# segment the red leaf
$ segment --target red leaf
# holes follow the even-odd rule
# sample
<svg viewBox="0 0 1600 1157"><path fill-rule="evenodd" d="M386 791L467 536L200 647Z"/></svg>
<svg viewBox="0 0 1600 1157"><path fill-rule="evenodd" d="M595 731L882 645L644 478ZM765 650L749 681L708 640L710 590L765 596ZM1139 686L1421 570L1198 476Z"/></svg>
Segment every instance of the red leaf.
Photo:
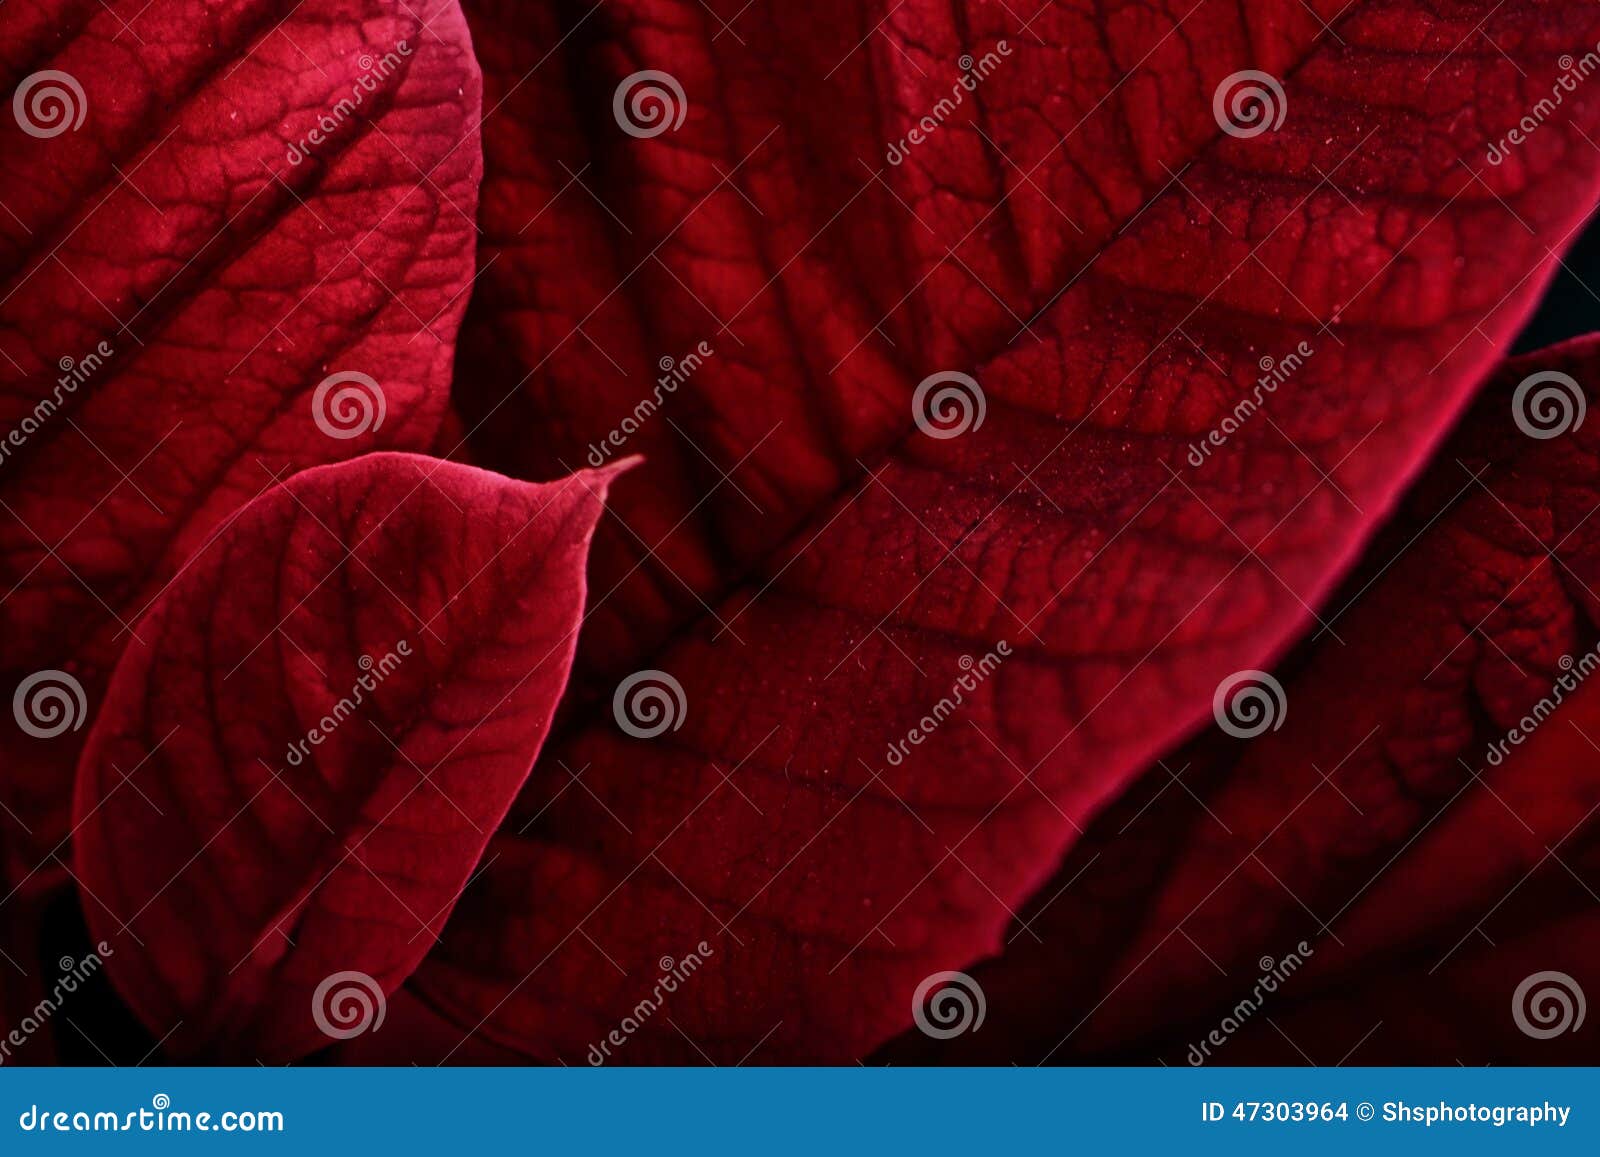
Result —
<svg viewBox="0 0 1600 1157"><path fill-rule="evenodd" d="M537 1056L577 1061L650 994L660 959L711 945L715 960L617 1054L631 1060L848 1059L908 1025L922 980L994 951L1012 911L1048 876L1076 835L1154 757L1204 719L1219 682L1272 659L1294 638L1453 418L1528 308L1595 195L1595 97L1577 93L1499 168L1485 151L1600 33L1600 19L1580 6L1472 3L1424 13L1406 3L1186 5L1160 20L1146 6L1083 10L1049 3L1024 32L1003 6L756 6L722 28L697 6L633 0L561 24L551 10L513 20L487 0L472 6L491 100L510 114L489 124L484 281L464 337L463 407L485 461L537 475L626 444L650 463L620 486L591 563L598 610L579 657L588 704L532 776L509 831L416 984L463 1025ZM638 741L612 722L613 691L639 669L670 673L688 709L673 733ZM685 94L682 124L641 139L597 110L640 69L669 73ZM1219 132L1212 96L1246 68L1281 80L1287 115L1278 130L1250 137ZM912 424L919 384L948 372L972 375L987 415L951 441ZM877 159L952 92L963 67L992 57L987 76L895 167ZM952 712L923 725L973 659L1006 642L1014 653ZM679 358L666 387L650 388L660 357ZM1264 411L1232 427L1241 398ZM1459 50L1486 35L1499 51Z"/></svg>
<svg viewBox="0 0 1600 1157"><path fill-rule="evenodd" d="M1552 393L1591 408L1600 371L1600 336L1509 361L1334 604L1329 629L1286 665L1283 727L1240 745L1216 732L1168 759L1080 842L1002 957L975 971L990 1000L990 1032L935 1047L910 1035L890 1051L897 1059L1101 1061L1263 1063L1551 1063L1583 1057L1584 1038L1532 1036L1510 1016L1518 983L1540 971L1559 971L1600 992L1592 916L1600 865L1594 818L1600 807L1600 686L1592 686L1600 624L1600 428L1592 418L1552 439L1530 438L1518 425L1517 387L1534 374L1561 373ZM1264 957L1279 962L1305 940L1309 964L1221 1043L1192 1054L1252 994ZM1533 430L1570 427L1552 407Z"/></svg>
<svg viewBox="0 0 1600 1157"><path fill-rule="evenodd" d="M477 469L410 455L384 454L302 473L250 504L159 601L139 629L150 646L130 648L116 671L82 761L77 799L77 863L91 935L113 945L110 975L169 1053L243 1059L289 1059L328 1041L312 1014L312 993L333 973L362 972L387 993L399 985L428 949L540 747L567 676L584 599L583 563L611 472L588 472L548 485L517 483Z"/></svg>
<svg viewBox="0 0 1600 1157"><path fill-rule="evenodd" d="M1259 848L1259 858L1224 883L1184 928L1209 950L1220 942L1223 913L1235 912L1222 963L1307 917L1302 902L1334 926L1318 970L1340 979L1331 992L1362 982L1362 971L1397 971L1452 1001L1419 1005L1440 1032L1432 1039L1376 1002L1357 1035L1386 1020L1355 1056L1363 1063L1552 1062L1577 1054L1515 1030L1508 1017L1516 982L1537 969L1563 969L1595 989L1600 977L1584 947L1594 930L1566 941L1549 929L1594 905L1594 813L1600 798L1596 689L1570 693L1594 667L1600 574L1600 527L1593 525L1600 432L1590 421L1550 441L1525 437L1512 420L1516 386L1538 371L1567 373L1590 403L1600 371L1600 341L1592 338L1512 361L1415 502L1414 524L1456 498L1457 506L1400 558L1338 630L1350 646L1314 659L1306 677L1307 731L1275 736L1229 780L1229 790L1212 805L1240 840L1259 841L1290 792L1306 802ZM1147 928L1170 924L1173 906L1216 881L1222 842L1205 826L1198 828ZM1481 955L1479 945L1531 938L1539 951ZM1125 1011L1136 1006L1154 973L1129 982ZM1315 787L1306 759L1326 770L1339 792ZM1188 968L1173 960L1163 983L1186 983ZM1342 737L1349 752L1327 760Z"/></svg>
<svg viewBox="0 0 1600 1157"><path fill-rule="evenodd" d="M1496 767L1473 763L1480 776L1413 830L1414 842L1400 849L1395 865L1350 901L1312 983L1284 1009L1279 1040L1267 1042L1256 1024L1229 1060L1262 1063L1287 1040L1295 1050L1358 1063L1499 1064L1582 1064L1596 1056L1592 1032L1578 1011L1600 988L1600 921L1596 920L1600 857L1595 816L1600 807L1600 686L1583 685ZM1592 674L1594 623L1588 619L1581 630L1589 652L1577 653ZM1539 693L1546 700L1557 690L1554 684Z"/></svg>
<svg viewBox="0 0 1600 1157"><path fill-rule="evenodd" d="M380 449L427 449L444 412L455 335L470 278L479 154L479 76L455 0L139 0L102 4L47 0L0 7L0 73L7 98L0 122L0 681L6 696L37 671L65 671L84 692L76 727L47 740L23 733L7 712L0 734L7 771L4 800L20 821L11 866L27 873L65 845L72 767L111 668L126 645L143 646L131 626L239 507L291 471ZM366 376L343 384L317 391L337 374Z"/></svg>

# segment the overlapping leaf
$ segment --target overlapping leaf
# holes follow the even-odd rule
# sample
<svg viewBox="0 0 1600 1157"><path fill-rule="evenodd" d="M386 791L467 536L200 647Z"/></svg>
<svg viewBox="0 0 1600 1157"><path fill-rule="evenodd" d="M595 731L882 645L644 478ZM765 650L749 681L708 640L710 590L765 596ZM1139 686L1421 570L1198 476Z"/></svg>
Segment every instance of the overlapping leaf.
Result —
<svg viewBox="0 0 1600 1157"><path fill-rule="evenodd" d="M547 486L515 482L481 470L413 455L381 454L301 473L248 505L138 625L150 647L130 649L117 668L82 761L76 810L76 865L92 937L113 947L110 972L118 987L170 1054L242 1061L290 1059L325 1045L358 1022L362 984L371 1028L380 996L396 988L427 951L536 756L566 682L584 604L584 559L611 472L586 472Z"/></svg>
<svg viewBox="0 0 1600 1157"><path fill-rule="evenodd" d="M146 647L133 625L241 505L293 471L380 449L428 449L447 404L454 338L470 281L481 156L477 132L480 86L463 19L453 0L260 0L50 1L0 9L0 75L9 98L0 129L0 638L5 696L41 671L64 672L81 691L75 724L44 740L6 716L0 727L13 876L25 878L63 849L73 764L110 669L127 647Z"/></svg>
<svg viewBox="0 0 1600 1157"><path fill-rule="evenodd" d="M459 394L480 453L536 477L623 443L651 462L619 487L590 572L600 608L584 642L577 710L416 985L463 1026L537 1056L574 1060L631 1014L662 964L707 941L717 956L672 1009L629 1036L629 1059L849 1059L910 1024L919 981L995 951L1006 923L1098 811L1145 765L1204 718L1220 680L1269 661L1293 640L1457 414L1532 301L1595 196L1594 97L1572 95L1504 165L1486 163L1487 150L1600 34L1600 21L1579 4L1181 6L1163 11L1045 6L1027 26L1002 7L922 3L718 13L691 3L638 0L568 17L540 9L524 24L491 2L474 8L491 100L511 114L489 126L484 281L468 324ZM677 729L641 741L613 718L612 690L637 668L666 671L685 691ZM1212 99L1249 68L1282 82L1285 118L1275 132L1223 132ZM682 126L640 136L603 111L646 70L670 74L684 95ZM968 429L945 440L912 419L918 383L952 370L975 378ZM950 710L955 685L1003 642L1012 653ZM938 122L897 166L879 160L926 115ZM982 61L988 73L952 112L937 106Z"/></svg>
<svg viewBox="0 0 1600 1157"><path fill-rule="evenodd" d="M940 1044L911 1033L885 1055L948 1061L1164 1060L1168 1063L1554 1063L1581 1060L1592 1047L1580 1034L1529 1035L1513 1019L1517 986L1537 972L1562 972L1592 993L1600 983L1592 951L1600 727L1596 712L1600 599L1600 428L1583 419L1600 376L1600 341L1590 337L1508 362L1336 600L1329 624L1286 665L1282 726L1243 744L1215 730L1165 760L1081 842L1011 935L1004 955L974 971L990 1002L988 1031ZM1241 1016L1259 979L1305 942L1307 967ZM1531 377L1548 391L1541 421L1516 388ZM1190 1054L1231 1017L1225 1043Z"/></svg>

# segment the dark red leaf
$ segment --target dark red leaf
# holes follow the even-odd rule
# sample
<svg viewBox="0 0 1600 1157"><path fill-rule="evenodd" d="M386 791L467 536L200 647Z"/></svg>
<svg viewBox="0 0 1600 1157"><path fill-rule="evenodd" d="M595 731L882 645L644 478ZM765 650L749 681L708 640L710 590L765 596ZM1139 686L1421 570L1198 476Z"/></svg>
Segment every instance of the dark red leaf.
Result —
<svg viewBox="0 0 1600 1157"><path fill-rule="evenodd" d="M20 729L9 711L0 727L5 801L18 820L8 842L15 876L30 874L65 843L72 768L108 673L125 647L144 647L132 626L241 505L291 471L380 449L428 449L446 406L454 338L470 280L480 156L477 128L481 84L455 0L129 0L110 3L46 0L0 7L0 74L6 99L0 129L0 683L8 702L18 684L40 672L64 672L83 691L75 725L46 740ZM365 418L351 396L317 388L337 373L374 408Z"/></svg>
<svg viewBox="0 0 1600 1157"><path fill-rule="evenodd" d="M1593 1054L1586 1037L1537 1037L1520 1030L1510 1013L1519 983L1540 971L1564 972L1591 994L1600 991L1591 911L1600 891L1600 754L1600 655L1600 524L1600 429L1592 417L1552 439L1530 438L1518 424L1517 388L1534 374L1560 373L1552 394L1591 409L1600 375L1600 337L1508 361L1334 604L1328 627L1286 665L1284 725L1242 745L1215 732L1165 760L1078 845L999 958L974 971L990 998L990 1032L935 1046L910 1034L889 1052L899 1059L1054 1061L1106 1060L1245 1063L1556 1063ZM1219 1046L1191 1054L1253 992L1264 958L1281 962L1304 939L1310 962ZM1557 407L1537 430L1571 427Z"/></svg>
<svg viewBox="0 0 1600 1157"><path fill-rule="evenodd" d="M1578 4L1265 3L1095 9L1047 3L1025 29L1003 5L762 5L712 18L701 5L631 0L571 15L471 4L495 117L487 124L484 275L463 342L462 406L484 460L535 477L628 448L650 461L619 487L591 564L598 609L580 655L580 709L532 778L494 857L415 983L463 1027L540 1057L579 1061L650 993L660 965L708 944L715 957L619 1054L630 1060L850 1059L908 1025L920 983L997 950L1004 926L1083 828L1152 759L1201 722L1224 679L1270 662L1302 628L1493 363L1595 196L1597 98L1575 93L1500 167L1485 162L1487 149L1600 33L1600 17ZM613 721L613 693L636 671L667 673L684 691L676 730L639 740ZM1247 68L1281 81L1286 116L1276 131L1246 137L1220 132L1212 97ZM950 372L972 375L987 415L956 439L933 438L912 421L920 384ZM642 69L671 74L669 117L642 138L605 113ZM907 739L975 660L1006 643L1013 653L915 746ZM981 61L989 73L897 166L880 159ZM1244 398L1262 402L1223 446L1202 445Z"/></svg>
<svg viewBox="0 0 1600 1157"><path fill-rule="evenodd" d="M1415 830L1391 868L1351 900L1306 991L1292 993L1272 1042L1253 1024L1230 1061L1265 1063L1272 1051L1314 1049L1316 1063L1539 1064L1591 1064L1597 1054L1586 1004L1600 988L1600 844L1594 819L1600 800L1600 686L1584 685L1497 767L1471 760L1480 776ZM1581 633L1590 650L1579 654L1592 673L1594 624L1587 614Z"/></svg>
<svg viewBox="0 0 1600 1157"><path fill-rule="evenodd" d="M160 598L139 629L149 646L130 648L116 670L82 762L76 808L76 860L91 937L111 943L110 976L171 1054L282 1061L330 1042L313 1016L313 992L334 973L361 973L386 993L396 988L427 951L535 758L566 681L584 600L583 563L612 469L541 486L415 455L383 454L304 472L252 502ZM338 1029L337 1009L320 1010Z"/></svg>
<svg viewBox="0 0 1600 1157"><path fill-rule="evenodd" d="M1600 579L1600 432L1590 421L1550 441L1527 438L1512 420L1516 387L1534 373L1557 370L1581 385L1567 395L1591 401L1600 370L1600 341L1587 339L1509 363L1492 393L1415 501L1419 513L1457 496L1460 503L1408 552L1351 615L1345 653L1360 669L1321 662L1309 720L1327 739L1291 741L1295 759L1272 758L1272 743L1214 806L1242 840L1262 839L1265 819L1293 792L1312 792L1301 760L1314 759L1345 794L1320 789L1264 842L1259 857L1217 890L1185 928L1209 949L1220 941L1224 911L1253 913L1229 928L1230 955L1306 916L1302 901L1334 928L1320 968L1333 979L1312 994L1358 991L1372 1000L1363 1033L1383 1023L1355 1056L1362 1061L1553 1063L1583 1056L1583 1039L1548 1041L1516 1031L1510 1016L1516 984L1537 970L1563 970L1594 991L1600 981L1590 949L1597 876L1593 818L1600 799L1600 704L1584 681L1595 666ZM1216 878L1221 848L1215 832L1200 827L1148 927L1171 921L1172 906ZM1408 1019L1397 1016L1397 996L1407 985L1432 992ZM1399 973L1392 988L1363 986L1363 970ZM1324 761L1342 732L1352 750L1342 767ZM1303 1014L1329 1039L1333 1009ZM1130 982L1130 1009L1145 986ZM1480 951L1510 941L1505 952Z"/></svg>

